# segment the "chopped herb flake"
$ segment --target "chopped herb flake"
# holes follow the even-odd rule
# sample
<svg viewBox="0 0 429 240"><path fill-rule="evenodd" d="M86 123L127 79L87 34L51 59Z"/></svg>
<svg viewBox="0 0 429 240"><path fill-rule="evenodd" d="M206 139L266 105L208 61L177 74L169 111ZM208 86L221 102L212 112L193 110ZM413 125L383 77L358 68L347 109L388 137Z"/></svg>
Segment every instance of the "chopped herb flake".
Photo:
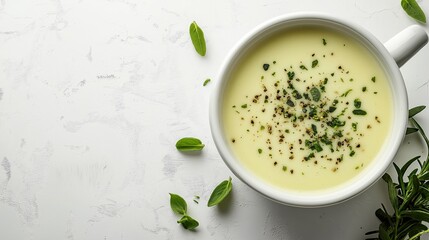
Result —
<svg viewBox="0 0 429 240"><path fill-rule="evenodd" d="M318 60L316 59L317 60L313 60L312 63L312 68L315 68L318 64Z"/></svg>
<svg viewBox="0 0 429 240"><path fill-rule="evenodd" d="M212 80L210 79L206 79L203 84L203 86L205 86Z"/></svg>
<svg viewBox="0 0 429 240"><path fill-rule="evenodd" d="M320 89L318 89L315 87L314 87L310 89L310 94L312 95L313 101L318 102L320 100L321 94L319 90Z"/></svg>
<svg viewBox="0 0 429 240"><path fill-rule="evenodd" d="M269 69L270 65L266 63L264 64L263 65L263 69L266 71Z"/></svg>
<svg viewBox="0 0 429 240"><path fill-rule="evenodd" d="M294 78L295 74L293 71L289 71L287 74L290 81L291 80Z"/></svg>
<svg viewBox="0 0 429 240"><path fill-rule="evenodd" d="M354 105L356 108L360 108L361 106L361 100L357 98L357 99L354 100Z"/></svg>
<svg viewBox="0 0 429 240"><path fill-rule="evenodd" d="M353 89L349 89L340 96L342 97L346 97L352 90Z"/></svg>
<svg viewBox="0 0 429 240"><path fill-rule="evenodd" d="M365 115L368 113L366 111L359 109L355 109L354 111L353 109L353 114L356 115Z"/></svg>

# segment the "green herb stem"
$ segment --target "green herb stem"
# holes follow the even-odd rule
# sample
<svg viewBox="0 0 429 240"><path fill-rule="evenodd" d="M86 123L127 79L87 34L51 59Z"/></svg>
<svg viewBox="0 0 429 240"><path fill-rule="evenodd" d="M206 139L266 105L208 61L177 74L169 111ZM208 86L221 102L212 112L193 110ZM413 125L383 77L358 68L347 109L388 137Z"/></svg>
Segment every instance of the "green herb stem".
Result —
<svg viewBox="0 0 429 240"><path fill-rule="evenodd" d="M428 230L422 231L413 236L408 239L411 240L415 240L419 238L421 236L427 233L429 233L429 228Z"/></svg>

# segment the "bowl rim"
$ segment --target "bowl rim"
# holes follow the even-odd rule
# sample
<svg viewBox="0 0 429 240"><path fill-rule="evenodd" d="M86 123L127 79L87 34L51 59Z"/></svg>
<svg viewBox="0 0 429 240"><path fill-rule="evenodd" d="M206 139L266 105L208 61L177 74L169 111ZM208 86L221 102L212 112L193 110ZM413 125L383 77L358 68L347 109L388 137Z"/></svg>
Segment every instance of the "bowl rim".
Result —
<svg viewBox="0 0 429 240"><path fill-rule="evenodd" d="M390 165L394 158L404 137L408 118L408 99L404 81L398 66L391 55L380 41L372 34L362 27L347 20L338 18L324 13L316 12L297 12L276 17L264 22L256 27L239 40L237 44L231 49L225 58L218 73L217 82L210 97L209 116L210 126L212 137L220 155L223 160L236 177L264 196L276 202L291 206L304 207L319 207L333 205L347 200L361 193L367 189L380 179ZM239 57L240 51L250 44L258 37L272 27L281 24L286 24L291 21L297 20L320 21L330 22L342 26L359 35L369 43L377 52L377 57L385 69L386 73L390 78L390 85L392 97L394 102L393 107L391 132L389 134L384 145L388 143L388 147L384 146L380 151L376 163L369 171L367 178L357 180L338 188L327 191L319 192L317 195L313 193L300 193L279 188L253 176L252 173L239 163L230 150L224 136L221 121L222 102L221 99L224 87L227 81L227 76L230 70L230 64L234 59ZM378 160L380 153L383 153L383 157L384 161Z"/></svg>

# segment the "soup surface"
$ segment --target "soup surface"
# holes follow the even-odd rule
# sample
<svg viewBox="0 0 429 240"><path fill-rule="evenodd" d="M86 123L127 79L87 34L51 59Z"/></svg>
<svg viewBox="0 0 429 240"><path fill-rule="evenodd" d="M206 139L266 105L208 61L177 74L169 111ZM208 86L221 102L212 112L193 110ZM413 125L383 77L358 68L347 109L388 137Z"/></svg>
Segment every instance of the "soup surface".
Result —
<svg viewBox="0 0 429 240"><path fill-rule="evenodd" d="M379 62L367 48L349 36L331 29L309 26L289 29L268 38L259 43L236 64L228 82L224 96L222 115L225 132L233 152L243 165L256 175L267 182L282 188L299 191L323 190L343 184L355 177L375 158L385 142L391 123L392 110L390 89L387 78Z"/></svg>

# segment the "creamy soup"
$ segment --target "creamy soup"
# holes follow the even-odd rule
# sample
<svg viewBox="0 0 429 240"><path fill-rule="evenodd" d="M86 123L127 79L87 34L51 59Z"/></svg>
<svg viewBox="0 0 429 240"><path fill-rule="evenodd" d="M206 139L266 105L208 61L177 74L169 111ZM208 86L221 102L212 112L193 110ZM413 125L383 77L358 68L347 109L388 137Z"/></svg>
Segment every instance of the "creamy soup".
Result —
<svg viewBox="0 0 429 240"><path fill-rule="evenodd" d="M374 160L384 143L392 121L392 98L387 78L380 63L366 47L349 36L327 28L309 26L289 29L268 38L254 47L236 64L228 82L224 96L222 115L225 133L234 154L246 168L260 178L272 184L289 190L308 191L328 189L345 183L355 177Z"/></svg>

